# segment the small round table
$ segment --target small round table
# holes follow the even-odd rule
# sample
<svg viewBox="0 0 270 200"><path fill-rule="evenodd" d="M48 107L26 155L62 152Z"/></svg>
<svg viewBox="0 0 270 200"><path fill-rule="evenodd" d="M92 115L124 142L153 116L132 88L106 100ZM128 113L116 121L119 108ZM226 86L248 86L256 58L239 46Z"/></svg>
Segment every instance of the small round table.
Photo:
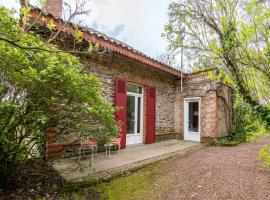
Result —
<svg viewBox="0 0 270 200"><path fill-rule="evenodd" d="M109 156L110 160L111 158L111 154L110 150L113 145L113 143L108 143L104 144L104 146L106 150L106 156Z"/></svg>

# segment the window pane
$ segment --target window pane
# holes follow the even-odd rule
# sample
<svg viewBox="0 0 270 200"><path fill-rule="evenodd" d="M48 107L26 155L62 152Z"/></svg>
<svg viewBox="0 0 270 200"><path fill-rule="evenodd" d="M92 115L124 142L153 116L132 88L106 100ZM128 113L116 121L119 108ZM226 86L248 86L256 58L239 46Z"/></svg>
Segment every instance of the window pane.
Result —
<svg viewBox="0 0 270 200"><path fill-rule="evenodd" d="M140 133L140 128L141 124L140 120L141 122L141 97L138 97L138 104L137 119L137 133Z"/></svg>
<svg viewBox="0 0 270 200"><path fill-rule="evenodd" d="M132 84L128 84L128 92L137 93L142 94L142 87L140 86L134 85Z"/></svg>
<svg viewBox="0 0 270 200"><path fill-rule="evenodd" d="M198 132L199 128L199 103L197 102L189 102L189 121L188 128L190 132Z"/></svg>
<svg viewBox="0 0 270 200"><path fill-rule="evenodd" d="M127 134L134 134L134 130L135 116L135 97L133 96L127 96Z"/></svg>

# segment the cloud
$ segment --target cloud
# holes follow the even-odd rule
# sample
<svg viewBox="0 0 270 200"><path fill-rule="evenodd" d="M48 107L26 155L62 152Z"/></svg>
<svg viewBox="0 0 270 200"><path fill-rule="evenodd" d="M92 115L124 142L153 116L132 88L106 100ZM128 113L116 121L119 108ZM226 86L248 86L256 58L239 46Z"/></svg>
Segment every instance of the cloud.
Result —
<svg viewBox="0 0 270 200"><path fill-rule="evenodd" d="M92 10L89 15L80 19L87 25L117 39L125 42L135 48L153 57L156 57L157 53L165 51L167 44L161 37L164 25L167 21L167 13L168 0L120 0L91 0L87 7Z"/></svg>

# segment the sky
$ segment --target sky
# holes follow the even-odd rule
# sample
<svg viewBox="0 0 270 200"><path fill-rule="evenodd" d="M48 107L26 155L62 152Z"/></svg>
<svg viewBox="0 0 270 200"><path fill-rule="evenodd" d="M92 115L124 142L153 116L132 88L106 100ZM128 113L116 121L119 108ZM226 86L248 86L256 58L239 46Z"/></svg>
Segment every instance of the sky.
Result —
<svg viewBox="0 0 270 200"><path fill-rule="evenodd" d="M158 54L166 51L167 43L161 36L164 26L168 20L167 14L167 10L170 0L89 0L85 8L92 11L88 15L80 18L83 24L102 32L108 35L126 43L136 49L151 57L156 58ZM10 8L14 8L18 11L19 5L19 0L0 0L0 4ZM33 4L35 0L32 0Z"/></svg>

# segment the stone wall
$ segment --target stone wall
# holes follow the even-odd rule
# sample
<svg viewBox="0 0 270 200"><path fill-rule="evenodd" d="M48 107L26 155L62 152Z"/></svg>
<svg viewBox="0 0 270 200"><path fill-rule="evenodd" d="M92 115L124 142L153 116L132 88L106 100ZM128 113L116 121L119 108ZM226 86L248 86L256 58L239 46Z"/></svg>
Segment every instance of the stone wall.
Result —
<svg viewBox="0 0 270 200"><path fill-rule="evenodd" d="M114 103L115 83L115 77L122 77L126 78L129 83L133 83L138 84L144 86L144 114L146 114L146 86L156 86L156 136L158 137L162 135L170 135L175 136L175 101L176 95L175 78L167 76L159 72L155 71L151 69L146 69L141 63L137 63L126 58L116 58L109 63L95 62L89 59L84 59L83 62L87 67L88 75L94 75L100 78L104 86L104 90L103 95L105 99L113 104ZM145 122L144 120L144 137L146 131ZM146 119L146 116L143 117Z"/></svg>
<svg viewBox="0 0 270 200"><path fill-rule="evenodd" d="M219 137L224 136L228 134L228 130L226 125L230 125L230 121L232 114L231 89L230 91L229 87L218 83L217 81L213 81L208 78L208 71L204 71L199 73L195 73L187 75L183 81L183 92L180 91L180 79L177 83L175 109L175 120L176 118L175 127L176 133L180 139L184 139L184 99L189 98L200 97L200 128L201 142L205 142L214 141ZM225 100L227 103L227 107L222 107L221 104Z"/></svg>
<svg viewBox="0 0 270 200"><path fill-rule="evenodd" d="M158 71L156 71L138 62L122 57L121 58L114 56L113 58L101 60L97 59L82 58L81 61L86 67L87 73L99 77L105 89L102 94L105 99L113 105L115 92L115 78L118 77L126 78L128 82L142 85L145 91L148 86L156 86L156 141L173 138L184 139L184 98L200 97L200 128L201 142L215 141L218 137L222 137L228 134L230 128L232 112L232 106L231 89L227 86L209 79L207 71L198 73L188 74L183 80L183 90L180 92L180 79ZM67 148L75 149L64 145L58 145L53 144L51 155L62 157L71 156L72 152ZM146 92L144 92L144 128L143 126L144 144L146 135ZM58 131L52 128L48 131L48 135L56 135ZM53 140L56 144L61 142ZM62 154L58 153L61 149Z"/></svg>
<svg viewBox="0 0 270 200"><path fill-rule="evenodd" d="M81 58L81 61L86 68L86 70L89 75L93 75L99 77L103 85L104 89L102 94L105 99L113 105L114 105L115 88L115 81L116 77L126 78L128 82L142 85L144 89L144 109L143 111L144 115L143 128L143 141L145 144L146 132L146 106L147 94L146 92L147 86L156 86L156 141L172 138L175 138L175 100L176 96L175 77L169 75L160 71L156 71L151 68L147 68L147 66L133 60L123 57L118 57L115 55L111 57L103 59L89 58ZM57 139L57 131L52 128L48 131L48 135L54 136L53 143L55 144L61 144L62 157L70 156L76 152L74 146L69 145L65 145L62 141ZM50 154L60 155L59 153L55 154L54 150ZM58 145L57 150L61 147ZM55 150L56 147L52 146Z"/></svg>
<svg viewBox="0 0 270 200"><path fill-rule="evenodd" d="M218 87L217 92L218 110L217 117L218 115L218 120L217 137L223 137L231 133L233 127L232 126L233 103L232 96L232 89L228 86L223 84L219 84Z"/></svg>

